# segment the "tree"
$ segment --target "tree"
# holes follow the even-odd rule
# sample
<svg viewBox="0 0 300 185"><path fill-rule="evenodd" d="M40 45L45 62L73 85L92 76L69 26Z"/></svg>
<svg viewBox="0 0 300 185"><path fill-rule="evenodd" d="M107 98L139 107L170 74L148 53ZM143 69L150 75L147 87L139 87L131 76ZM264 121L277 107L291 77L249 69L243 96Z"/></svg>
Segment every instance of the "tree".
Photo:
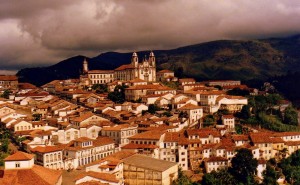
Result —
<svg viewBox="0 0 300 185"><path fill-rule="evenodd" d="M105 84L95 84L91 87L94 91L95 89L97 94L98 92L99 94L103 93L108 92L108 86Z"/></svg>
<svg viewBox="0 0 300 185"><path fill-rule="evenodd" d="M291 106L287 107L284 111L284 115L283 122L286 124L292 125L296 125L297 127L298 123L298 115L297 110L296 110L292 107Z"/></svg>
<svg viewBox="0 0 300 185"><path fill-rule="evenodd" d="M288 183L293 184L300 184L300 166L299 168L300 162L300 150L298 150L295 152L287 158L283 159L278 165L282 170L282 171L288 182Z"/></svg>
<svg viewBox="0 0 300 185"><path fill-rule="evenodd" d="M5 153L7 153L9 150L9 140L6 138L5 140L4 138L1 142L0 150L1 148L0 152L1 151Z"/></svg>
<svg viewBox="0 0 300 185"><path fill-rule="evenodd" d="M241 119L249 119L251 115L250 106L248 105L244 105L242 108L240 113L239 116Z"/></svg>
<svg viewBox="0 0 300 185"><path fill-rule="evenodd" d="M204 117L203 121L203 125L205 126L209 126L213 125L216 121L213 115L208 115Z"/></svg>
<svg viewBox="0 0 300 185"><path fill-rule="evenodd" d="M9 94L10 96L11 91L7 90L3 90L5 91L1 94L2 99L3 98L9 99Z"/></svg>
<svg viewBox="0 0 300 185"><path fill-rule="evenodd" d="M33 114L32 116L32 120L35 121L40 121L42 116L42 114Z"/></svg>
<svg viewBox="0 0 300 185"><path fill-rule="evenodd" d="M183 78L184 76L184 71L183 67L178 67L175 71L175 76L179 78Z"/></svg>
<svg viewBox="0 0 300 185"><path fill-rule="evenodd" d="M268 163L265 172L264 170L263 177L264 177L263 180L263 184L266 185L276 185L278 184L277 181L278 177L279 179L279 175L276 171L274 167L269 164Z"/></svg>
<svg viewBox="0 0 300 185"><path fill-rule="evenodd" d="M214 171L208 174L208 173L203 176L202 184L205 185L234 185L238 184L233 175L229 173L228 169L222 169L218 171Z"/></svg>
<svg viewBox="0 0 300 185"><path fill-rule="evenodd" d="M155 114L155 112L161 110L159 106L158 108L158 106L154 104L150 104L148 107L148 112L152 114Z"/></svg>
<svg viewBox="0 0 300 185"><path fill-rule="evenodd" d="M250 94L249 90L242 89L238 88L234 88L234 89L227 91L228 96L229 95L244 96L248 96Z"/></svg>
<svg viewBox="0 0 300 185"><path fill-rule="evenodd" d="M114 90L114 91L108 94L108 99L112 100L115 103L121 104L125 102L125 88L128 87L123 85L121 86L122 85L117 85Z"/></svg>
<svg viewBox="0 0 300 185"><path fill-rule="evenodd" d="M253 154L252 154L251 150L244 148L238 150L236 155L232 159L231 163L232 165L231 169L230 169L235 178L240 182L244 183L245 184L255 184L254 176L258 165L258 161L257 160L253 158Z"/></svg>
<svg viewBox="0 0 300 185"><path fill-rule="evenodd" d="M192 181L184 174L181 168L179 168L178 171L178 179L171 184L173 185L192 185Z"/></svg>

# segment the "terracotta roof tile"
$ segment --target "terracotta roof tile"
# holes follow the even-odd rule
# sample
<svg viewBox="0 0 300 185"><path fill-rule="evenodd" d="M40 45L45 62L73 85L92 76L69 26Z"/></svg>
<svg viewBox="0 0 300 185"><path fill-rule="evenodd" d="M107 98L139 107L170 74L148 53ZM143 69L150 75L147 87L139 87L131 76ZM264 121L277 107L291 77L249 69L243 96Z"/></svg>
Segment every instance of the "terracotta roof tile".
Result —
<svg viewBox="0 0 300 185"><path fill-rule="evenodd" d="M184 106L179 108L178 110L191 110L198 109L202 109L202 107L189 103L189 104L184 105Z"/></svg>
<svg viewBox="0 0 300 185"><path fill-rule="evenodd" d="M135 135L130 137L129 139L144 139L155 140L159 140L161 137L165 132L163 131L159 131L153 130L155 131L149 131L141 133Z"/></svg>
<svg viewBox="0 0 300 185"><path fill-rule="evenodd" d="M263 132L259 132L257 133L251 133L250 136L252 142L255 143L272 143L272 141L270 137L272 135L269 133Z"/></svg>
<svg viewBox="0 0 300 185"><path fill-rule="evenodd" d="M18 80L17 76L13 75L0 75L0 81L17 81Z"/></svg>
<svg viewBox="0 0 300 185"><path fill-rule="evenodd" d="M102 130L105 131L122 131L120 130L130 128L137 127L137 125L123 124L119 125L117 125L109 127L103 127Z"/></svg>
<svg viewBox="0 0 300 185"><path fill-rule="evenodd" d="M34 155L19 151L17 151L17 152L5 158L4 161L17 161L30 160L34 158Z"/></svg>
<svg viewBox="0 0 300 185"><path fill-rule="evenodd" d="M188 135L197 135L201 138L206 138L210 136L208 135L211 135L215 137L221 137L221 135L218 131L211 129L188 129L187 132Z"/></svg>
<svg viewBox="0 0 300 185"><path fill-rule="evenodd" d="M119 67L115 69L115 71L119 71L129 69L134 69L134 66L130 64L125 64L127 65L122 65Z"/></svg>
<svg viewBox="0 0 300 185"><path fill-rule="evenodd" d="M59 151L62 151L65 147L65 145L61 145L57 146L44 146L46 147L38 146L36 147L31 150L32 152L47 153Z"/></svg>
<svg viewBox="0 0 300 185"><path fill-rule="evenodd" d="M159 148L158 146L151 144L140 144L130 143L126 145L125 145L122 147L120 148L125 149L152 149Z"/></svg>
<svg viewBox="0 0 300 185"><path fill-rule="evenodd" d="M34 165L31 169L7 170L6 171L5 169L3 178L0 178L0 184L13 185L54 185L58 183L60 178L61 178L62 172L57 170L52 170L38 165Z"/></svg>

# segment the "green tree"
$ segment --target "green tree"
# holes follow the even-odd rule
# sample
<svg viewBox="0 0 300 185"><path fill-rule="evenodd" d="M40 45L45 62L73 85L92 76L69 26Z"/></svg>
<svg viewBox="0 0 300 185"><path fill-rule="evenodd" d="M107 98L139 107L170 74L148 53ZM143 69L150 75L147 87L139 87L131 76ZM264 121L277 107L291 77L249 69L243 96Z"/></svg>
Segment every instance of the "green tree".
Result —
<svg viewBox="0 0 300 185"><path fill-rule="evenodd" d="M286 158L281 160L281 161L278 165L282 170L282 172L285 176L288 183L293 184L300 184L300 149L293 153L293 154Z"/></svg>
<svg viewBox="0 0 300 185"><path fill-rule="evenodd" d="M109 93L108 95L108 99L112 100L115 103L121 104L125 102L125 88L126 88L128 87L123 85L121 86L122 85L117 85L114 90L114 91Z"/></svg>
<svg viewBox="0 0 300 185"><path fill-rule="evenodd" d="M249 119L251 115L250 106L248 105L244 105L241 110L240 114L238 114L241 119Z"/></svg>
<svg viewBox="0 0 300 185"><path fill-rule="evenodd" d="M158 108L158 106L154 104L150 104L148 107L148 112L152 114L155 114L155 112L161 110L159 106Z"/></svg>
<svg viewBox="0 0 300 185"><path fill-rule="evenodd" d="M202 184L205 185L235 185L239 183L235 180L235 179L233 175L229 173L228 169L224 168L226 169L222 169L216 172L217 171L214 171L208 174L207 172L203 177Z"/></svg>
<svg viewBox="0 0 300 185"><path fill-rule="evenodd" d="M100 93L99 94L108 92L108 86L105 84L94 84L91 88L94 90L96 90L96 93Z"/></svg>
<svg viewBox="0 0 300 185"><path fill-rule="evenodd" d="M209 126L213 125L216 121L213 115L208 115L204 117L203 122L203 126Z"/></svg>
<svg viewBox="0 0 300 185"><path fill-rule="evenodd" d="M7 139L3 139L1 142L0 150L1 149L0 151L6 153L8 153L9 149L9 139L5 138Z"/></svg>
<svg viewBox="0 0 300 185"><path fill-rule="evenodd" d="M5 91L1 94L2 99L3 98L9 99L9 94L10 96L11 91L7 90L3 90Z"/></svg>
<svg viewBox="0 0 300 185"><path fill-rule="evenodd" d="M298 123L298 114L297 110L296 110L292 107L291 106L287 107L284 111L284 114L283 123L291 125L296 125L297 127Z"/></svg>
<svg viewBox="0 0 300 185"><path fill-rule="evenodd" d="M40 121L42 116L42 114L33 114L32 116L32 120L35 121Z"/></svg>
<svg viewBox="0 0 300 185"><path fill-rule="evenodd" d="M254 158L252 153L251 150L244 148L238 150L236 155L232 158L231 165L232 163L231 169L230 169L235 178L240 182L244 183L245 184L255 184L254 176L258 165L258 161Z"/></svg>
<svg viewBox="0 0 300 185"><path fill-rule="evenodd" d="M279 184L277 182L278 177L279 179L279 175L276 171L274 167L269 164L268 163L266 169L263 173L263 185L275 185Z"/></svg>
<svg viewBox="0 0 300 185"><path fill-rule="evenodd" d="M191 185L193 184L191 180L184 174L181 168L179 168L178 171L178 179L173 182L172 185Z"/></svg>

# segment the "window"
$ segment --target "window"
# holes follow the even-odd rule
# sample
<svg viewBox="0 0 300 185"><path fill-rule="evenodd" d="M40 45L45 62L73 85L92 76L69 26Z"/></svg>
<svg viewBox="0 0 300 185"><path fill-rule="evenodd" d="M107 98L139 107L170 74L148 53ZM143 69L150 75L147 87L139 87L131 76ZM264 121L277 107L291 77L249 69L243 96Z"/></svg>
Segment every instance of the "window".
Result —
<svg viewBox="0 0 300 185"><path fill-rule="evenodd" d="M16 162L15 165L16 168L20 168L20 163L18 162Z"/></svg>

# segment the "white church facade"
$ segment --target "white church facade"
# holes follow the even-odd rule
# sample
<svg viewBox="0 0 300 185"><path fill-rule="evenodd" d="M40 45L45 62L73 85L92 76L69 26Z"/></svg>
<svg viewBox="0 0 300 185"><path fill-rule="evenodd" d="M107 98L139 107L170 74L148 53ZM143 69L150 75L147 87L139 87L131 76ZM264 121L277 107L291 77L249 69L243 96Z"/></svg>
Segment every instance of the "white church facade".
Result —
<svg viewBox="0 0 300 185"><path fill-rule="evenodd" d="M116 80L125 81L129 81L135 79L140 79L149 82L155 82L156 80L156 64L155 57L153 52L150 52L150 54L148 58L145 57L142 61L143 62L139 62L139 60L138 56L136 52L134 52L131 59L131 63L130 64L126 64L119 67L114 70L89 70L88 67L88 63L86 59L84 60L83 65L83 73L80 77L80 78L82 85L87 86L95 84L104 84L112 82Z"/></svg>

